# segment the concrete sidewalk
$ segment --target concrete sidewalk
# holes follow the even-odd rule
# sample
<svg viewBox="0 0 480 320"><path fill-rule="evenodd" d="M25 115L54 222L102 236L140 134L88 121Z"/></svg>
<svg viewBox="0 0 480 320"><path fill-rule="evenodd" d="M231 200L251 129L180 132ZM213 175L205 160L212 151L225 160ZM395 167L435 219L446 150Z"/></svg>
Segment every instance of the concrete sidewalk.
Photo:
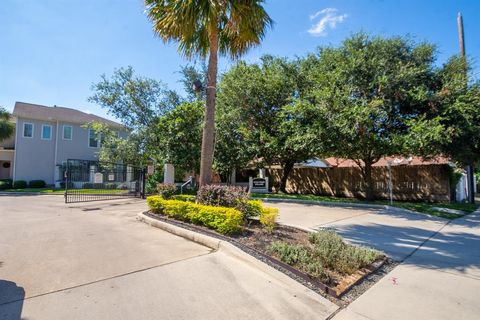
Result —
<svg viewBox="0 0 480 320"><path fill-rule="evenodd" d="M480 305L478 301L478 293L480 289L480 210L468 216L454 220L443 228L400 265L334 318L339 320L354 319L372 319L376 320L391 319L480 319Z"/></svg>
<svg viewBox="0 0 480 320"><path fill-rule="evenodd" d="M137 221L136 214L146 208L145 201L127 200L65 205L61 196L0 196L0 319L169 319L325 319L339 307L276 270L260 270L253 264L220 251L212 253L210 249Z"/></svg>

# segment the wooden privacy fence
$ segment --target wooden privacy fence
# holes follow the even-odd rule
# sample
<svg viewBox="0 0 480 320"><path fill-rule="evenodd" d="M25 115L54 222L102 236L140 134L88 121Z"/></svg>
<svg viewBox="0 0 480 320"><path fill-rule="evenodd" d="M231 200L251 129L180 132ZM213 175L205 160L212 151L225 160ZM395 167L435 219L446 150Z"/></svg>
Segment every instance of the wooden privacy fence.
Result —
<svg viewBox="0 0 480 320"><path fill-rule="evenodd" d="M287 191L293 193L325 195L343 197L365 197L365 186L359 167L332 167L330 168L295 168L290 174L286 187ZM450 175L448 165L418 165L412 166L400 165L391 167L392 174L393 194L393 200L428 201L450 201ZM387 167L372 167L372 176L374 187L374 196L379 199L389 199L389 179ZM273 191L278 190L282 173L282 169L269 169L267 174L269 174Z"/></svg>

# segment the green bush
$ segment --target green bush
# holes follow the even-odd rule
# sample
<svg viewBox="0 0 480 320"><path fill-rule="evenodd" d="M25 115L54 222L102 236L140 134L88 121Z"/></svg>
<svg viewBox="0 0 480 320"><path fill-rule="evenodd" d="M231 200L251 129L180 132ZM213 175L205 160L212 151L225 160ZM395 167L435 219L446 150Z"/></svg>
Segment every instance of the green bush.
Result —
<svg viewBox="0 0 480 320"><path fill-rule="evenodd" d="M309 234L309 241L313 246L313 253L321 262L325 266L341 273L351 274L360 268L367 266L376 260L381 255L378 251L368 248L356 246L345 243L341 237L332 230L324 230Z"/></svg>
<svg viewBox="0 0 480 320"><path fill-rule="evenodd" d="M120 184L115 188L118 190L127 190L128 188L127 184L126 184L122 183L124 184Z"/></svg>
<svg viewBox="0 0 480 320"><path fill-rule="evenodd" d="M179 195L174 195L169 198L173 200L187 201L194 202L195 200L195 196L193 195L186 194L183 194Z"/></svg>
<svg viewBox="0 0 480 320"><path fill-rule="evenodd" d="M13 182L13 188L16 189L23 189L27 187L27 182L23 180L17 180Z"/></svg>
<svg viewBox="0 0 480 320"><path fill-rule="evenodd" d="M12 188L13 181L10 179L3 179L1 180L0 181L0 190L3 190Z"/></svg>
<svg viewBox="0 0 480 320"><path fill-rule="evenodd" d="M245 208L246 204L250 197L243 187L216 185L205 185L200 188L197 194L197 202L206 205L228 207L235 208L245 213Z"/></svg>
<svg viewBox="0 0 480 320"><path fill-rule="evenodd" d="M274 242L267 248L267 252L276 256L283 262L288 264L308 274L313 277L317 277L324 281L329 281L329 276L325 269L318 260L314 258L311 251L306 247L302 245L295 245L284 242Z"/></svg>
<svg viewBox="0 0 480 320"><path fill-rule="evenodd" d="M44 188L46 185L45 181L41 180L30 180L28 186L31 188Z"/></svg>
<svg viewBox="0 0 480 320"><path fill-rule="evenodd" d="M177 192L177 188L175 184L170 184L161 183L157 184L157 191L159 195L165 199L169 199Z"/></svg>
<svg viewBox="0 0 480 320"><path fill-rule="evenodd" d="M114 190L112 189L117 189L117 184L113 183L105 183L104 186L105 189L109 189Z"/></svg>
<svg viewBox="0 0 480 320"><path fill-rule="evenodd" d="M60 187L63 189L65 189L66 185L65 181L61 181L63 182L60 182ZM68 182L68 188L72 188L73 190L74 186L74 183L72 182Z"/></svg>
<svg viewBox="0 0 480 320"><path fill-rule="evenodd" d="M223 234L233 233L239 231L243 222L243 214L239 211L233 208L208 206L180 200L168 200L164 199L160 196L151 196L147 198L147 203L152 212L165 215L178 220L191 222L195 224L203 225L207 227L215 230Z"/></svg>
<svg viewBox="0 0 480 320"><path fill-rule="evenodd" d="M260 216L262 212L263 206L263 204L261 200L251 200L247 201L244 211L245 218L248 218Z"/></svg>
<svg viewBox="0 0 480 320"><path fill-rule="evenodd" d="M268 233L272 233L274 230L276 222L276 219L278 215L278 208L264 207L261 211L260 218L260 222L265 229Z"/></svg>
<svg viewBox="0 0 480 320"><path fill-rule="evenodd" d="M282 261L294 267L315 277L319 277L324 281L329 281L329 274L324 270L328 269L341 274L351 274L360 269L369 265L382 256L381 253L373 249L346 244L341 237L333 231L327 230L322 230L317 232L309 234L309 242L305 244L292 244L285 242L276 242L271 244L267 249L267 251L277 257Z"/></svg>

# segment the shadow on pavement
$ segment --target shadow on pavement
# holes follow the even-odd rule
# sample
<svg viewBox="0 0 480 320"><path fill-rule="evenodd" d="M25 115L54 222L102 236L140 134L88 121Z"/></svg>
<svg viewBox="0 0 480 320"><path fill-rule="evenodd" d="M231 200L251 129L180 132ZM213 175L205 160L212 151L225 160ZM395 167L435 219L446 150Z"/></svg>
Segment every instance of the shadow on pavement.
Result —
<svg viewBox="0 0 480 320"><path fill-rule="evenodd" d="M437 233L434 231L417 227L383 225L385 224L352 225L332 226L335 231L352 243L374 248L382 251L396 260L419 267L448 270L452 270L462 273L468 273L476 278L480 278L480 223L479 219L471 219L467 217L453 221Z"/></svg>
<svg viewBox="0 0 480 320"><path fill-rule="evenodd" d="M0 279L0 319L16 320L20 320L23 306L23 302L25 295L25 290L21 287L17 286L15 282Z"/></svg>

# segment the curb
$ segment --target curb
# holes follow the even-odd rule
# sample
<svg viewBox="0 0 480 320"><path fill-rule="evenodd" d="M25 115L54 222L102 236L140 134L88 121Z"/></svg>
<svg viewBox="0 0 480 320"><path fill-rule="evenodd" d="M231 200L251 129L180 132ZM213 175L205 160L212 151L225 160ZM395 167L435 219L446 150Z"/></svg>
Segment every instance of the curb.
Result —
<svg viewBox="0 0 480 320"><path fill-rule="evenodd" d="M225 254L235 258L267 274L281 282L286 286L291 286L292 282L299 286L298 288L302 290L310 291L318 295L315 291L284 273L280 271L268 264L254 257L228 241L218 239L189 230L175 226L166 222L160 221L149 217L142 212L136 214L139 221L194 242L203 245L212 249L215 251L220 251ZM342 304L338 298L330 296L329 300L325 296L321 295L324 298L336 305L341 306Z"/></svg>
<svg viewBox="0 0 480 320"><path fill-rule="evenodd" d="M277 203L284 202L289 203L304 204L308 204L328 207L359 208L369 209L384 210L388 210L395 213L404 213L425 216L432 218L438 219L451 220L431 215L426 213L422 213L407 209L395 207L389 205L371 204L356 203L331 202L311 200L293 199L269 198L253 198L256 200L260 200L264 202Z"/></svg>
<svg viewBox="0 0 480 320"><path fill-rule="evenodd" d="M179 236L191 241L198 243L214 250L218 250L221 246L222 240L217 239L189 230L164 222L151 218L142 212L137 214L137 220L145 223L149 225Z"/></svg>

